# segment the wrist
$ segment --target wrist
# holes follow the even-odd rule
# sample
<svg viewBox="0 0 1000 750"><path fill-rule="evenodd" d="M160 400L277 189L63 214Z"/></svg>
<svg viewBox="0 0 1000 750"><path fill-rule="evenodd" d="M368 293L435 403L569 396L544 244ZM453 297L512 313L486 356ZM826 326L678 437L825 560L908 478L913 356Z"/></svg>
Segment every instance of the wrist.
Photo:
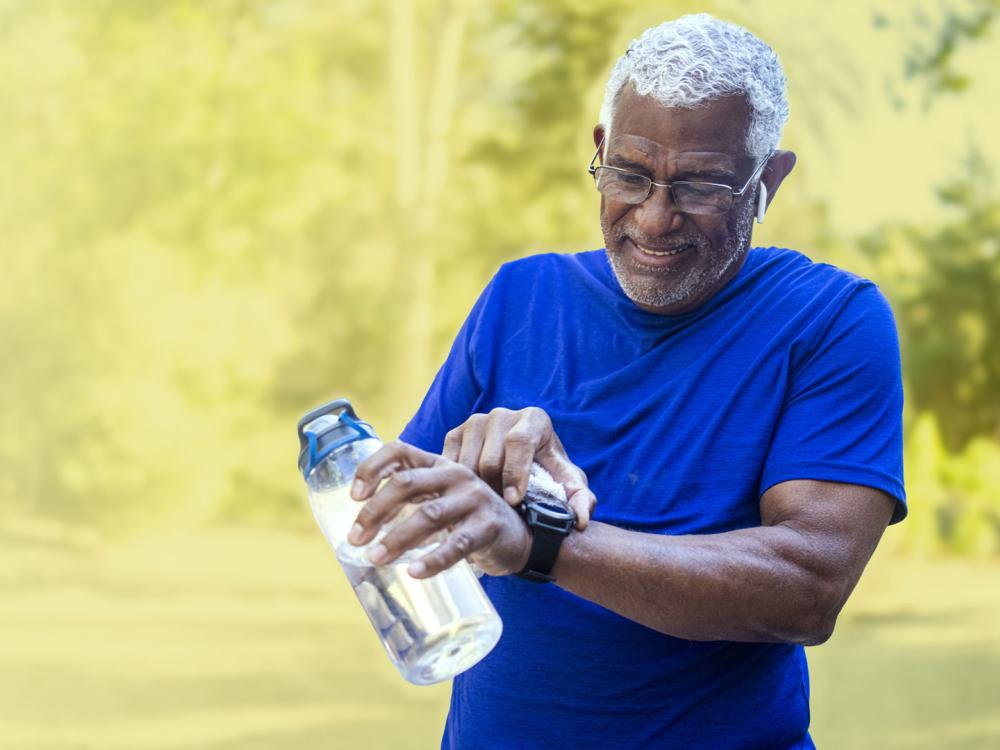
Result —
<svg viewBox="0 0 1000 750"><path fill-rule="evenodd" d="M573 509L564 501L542 492L532 496L530 490L518 508L530 537L527 561L515 573L520 577L538 583L553 582L555 577L553 572L562 544L574 529L577 518Z"/></svg>
<svg viewBox="0 0 1000 750"><path fill-rule="evenodd" d="M519 517L518 522L521 534L521 541L519 545L519 552L510 573L516 574L523 570L527 566L530 556L533 543L533 536L531 530L525 521Z"/></svg>

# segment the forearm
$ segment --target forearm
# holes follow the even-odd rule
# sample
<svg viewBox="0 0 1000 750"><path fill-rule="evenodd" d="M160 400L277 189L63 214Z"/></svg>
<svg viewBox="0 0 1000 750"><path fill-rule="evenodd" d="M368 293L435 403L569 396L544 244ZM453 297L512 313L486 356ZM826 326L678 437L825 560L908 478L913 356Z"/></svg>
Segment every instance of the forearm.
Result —
<svg viewBox="0 0 1000 750"><path fill-rule="evenodd" d="M850 588L820 544L793 527L780 524L711 535L691 536L666 536L629 531L593 521L586 531L572 533L564 543L554 571L559 586L648 627L673 636L693 640L820 643L830 636L836 617Z"/></svg>

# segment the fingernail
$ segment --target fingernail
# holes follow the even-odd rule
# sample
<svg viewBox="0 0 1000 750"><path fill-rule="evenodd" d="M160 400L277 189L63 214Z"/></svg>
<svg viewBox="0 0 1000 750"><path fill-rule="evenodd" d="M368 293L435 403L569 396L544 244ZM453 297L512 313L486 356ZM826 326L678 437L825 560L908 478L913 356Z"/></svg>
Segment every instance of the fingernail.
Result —
<svg viewBox="0 0 1000 750"><path fill-rule="evenodd" d="M377 565L382 564L388 556L387 549L381 544L377 544L368 551L367 556L371 562Z"/></svg>
<svg viewBox="0 0 1000 750"><path fill-rule="evenodd" d="M352 498L356 500L359 499L363 496L364 489L364 485L363 480L357 479L352 483L351 494Z"/></svg>
<svg viewBox="0 0 1000 750"><path fill-rule="evenodd" d="M364 529L360 524L355 523L348 534L348 541L354 545L358 545L363 537Z"/></svg>
<svg viewBox="0 0 1000 750"><path fill-rule="evenodd" d="M420 576L426 572L426 564L423 562L418 560L411 563L408 567L408 573L412 576Z"/></svg>
<svg viewBox="0 0 1000 750"><path fill-rule="evenodd" d="M503 496L506 502L510 505L515 505L519 499L518 492L516 488L512 486L509 486L504 489Z"/></svg>

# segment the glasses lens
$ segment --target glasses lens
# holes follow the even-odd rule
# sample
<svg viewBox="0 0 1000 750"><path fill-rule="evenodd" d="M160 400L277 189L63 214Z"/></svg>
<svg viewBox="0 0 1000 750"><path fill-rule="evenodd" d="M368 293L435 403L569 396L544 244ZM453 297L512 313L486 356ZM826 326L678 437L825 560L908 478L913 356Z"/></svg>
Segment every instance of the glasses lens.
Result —
<svg viewBox="0 0 1000 750"><path fill-rule="evenodd" d="M733 196L731 188L696 182L674 182L672 188L673 197L679 210L686 213L699 214L719 214L728 212L732 205Z"/></svg>
<svg viewBox="0 0 1000 750"><path fill-rule="evenodd" d="M628 203L641 203L649 193L650 180L644 176L632 173L619 171L606 167L597 167L595 174L596 185L601 194L612 200Z"/></svg>

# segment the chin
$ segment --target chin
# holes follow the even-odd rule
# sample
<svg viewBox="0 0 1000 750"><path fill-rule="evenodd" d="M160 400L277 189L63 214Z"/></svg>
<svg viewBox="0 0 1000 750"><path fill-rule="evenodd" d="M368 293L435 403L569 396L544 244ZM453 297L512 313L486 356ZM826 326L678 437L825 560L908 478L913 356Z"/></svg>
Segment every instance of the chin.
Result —
<svg viewBox="0 0 1000 750"><path fill-rule="evenodd" d="M744 258L747 248L722 253L718 258L699 257L693 265L682 269L649 267L637 262L617 247L607 251L609 262L623 293L634 303L641 307L665 313L684 312L689 305L707 301L728 282L730 269Z"/></svg>
<svg viewBox="0 0 1000 750"><path fill-rule="evenodd" d="M617 249L606 251L615 276L624 294L633 302L643 307L668 308L682 305L691 300L697 291L699 274L697 267L680 271L669 268L657 268L640 264Z"/></svg>

